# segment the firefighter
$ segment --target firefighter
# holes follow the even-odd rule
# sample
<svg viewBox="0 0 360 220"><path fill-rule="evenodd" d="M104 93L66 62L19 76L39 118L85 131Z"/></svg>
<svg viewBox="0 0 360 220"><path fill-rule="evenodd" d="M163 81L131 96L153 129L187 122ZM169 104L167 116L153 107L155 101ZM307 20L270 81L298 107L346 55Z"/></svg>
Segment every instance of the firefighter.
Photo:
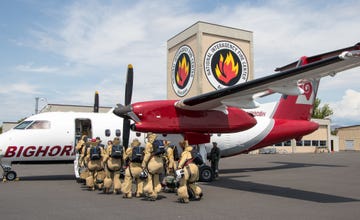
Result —
<svg viewBox="0 0 360 220"><path fill-rule="evenodd" d="M166 175L174 175L176 168L175 158L174 151L176 147L177 146L171 146L170 143L172 142L164 140L164 144L166 153L164 159L165 157L166 169Z"/></svg>
<svg viewBox="0 0 360 220"><path fill-rule="evenodd" d="M105 151L104 161L106 174L106 178L104 180L104 193L109 193L111 187L113 186L113 193L115 194L119 194L121 189L120 170L123 165L123 158L124 148L120 143L119 137L115 137L113 141L109 141L107 147Z"/></svg>
<svg viewBox="0 0 360 220"><path fill-rule="evenodd" d="M200 200L202 196L202 191L200 187L195 183L199 178L199 169L197 165L193 161L192 153L193 147L188 144L186 140L179 143L183 151L182 151L178 165L178 169L176 171L176 178L179 182L179 187L177 191L179 198L180 203L189 203L189 196L190 196L188 192L192 193L191 197L195 200Z"/></svg>
<svg viewBox="0 0 360 220"><path fill-rule="evenodd" d="M220 158L220 150L217 146L217 143L215 142L213 142L213 148L211 149L210 156L211 168L215 176L215 178L218 178L219 173L218 168L218 166Z"/></svg>
<svg viewBox="0 0 360 220"><path fill-rule="evenodd" d="M166 170L165 168L165 176L162 182L162 184L164 187L164 191L167 192L175 192L176 188L175 177L175 172L177 164L176 164L175 160L178 160L178 152L176 146L172 145L170 145L170 141L164 141L164 142L166 154L164 156Z"/></svg>
<svg viewBox="0 0 360 220"><path fill-rule="evenodd" d="M78 183L82 183L82 179L80 175L84 170L83 157L83 152L85 149L87 140L87 136L86 135L82 135L81 139L78 142L75 148L76 152L76 158L74 161L74 166L76 178Z"/></svg>
<svg viewBox="0 0 360 220"><path fill-rule="evenodd" d="M164 172L164 166L163 155L165 152L163 141L159 140L156 140L157 134L149 133L147 137L147 143L146 143L144 159L142 163L142 167L145 172L148 172L147 178L145 182L144 189L144 194L145 192L147 197L149 201L154 201L158 198L158 193L161 191L162 187L160 183L160 174Z"/></svg>
<svg viewBox="0 0 360 220"><path fill-rule="evenodd" d="M80 139L75 148L76 149L76 153L79 155L78 164L79 167L83 167L84 163L83 165L84 160L83 155L84 157L84 152L86 145L87 141L87 137L86 135L82 135L81 139Z"/></svg>
<svg viewBox="0 0 360 220"><path fill-rule="evenodd" d="M101 147L101 142L100 138L95 138L97 139L90 142L90 146L87 150L86 156L85 158L85 162L87 162L87 166L89 171L89 175L86 179L86 184L90 189L95 190L96 187L101 188L102 186L101 181L105 178L104 165L103 166L104 150L102 146Z"/></svg>
<svg viewBox="0 0 360 220"><path fill-rule="evenodd" d="M125 174L124 181L122 187L123 198L132 198L132 183L134 179L136 184L135 196L140 198L143 194L143 188L144 182L140 177L142 170L141 164L142 164L144 153L144 148L140 146L141 144L137 138L135 138L127 149L124 155L124 161L128 161L128 165L125 170Z"/></svg>

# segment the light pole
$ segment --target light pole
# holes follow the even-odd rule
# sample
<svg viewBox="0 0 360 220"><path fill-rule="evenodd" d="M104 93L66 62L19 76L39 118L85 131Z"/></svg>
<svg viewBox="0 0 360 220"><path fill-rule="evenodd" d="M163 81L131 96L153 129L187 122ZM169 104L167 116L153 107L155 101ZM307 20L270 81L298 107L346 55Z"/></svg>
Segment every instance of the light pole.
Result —
<svg viewBox="0 0 360 220"><path fill-rule="evenodd" d="M47 105L47 99L45 98L35 97L35 114L38 114L39 102L40 101L45 101Z"/></svg>

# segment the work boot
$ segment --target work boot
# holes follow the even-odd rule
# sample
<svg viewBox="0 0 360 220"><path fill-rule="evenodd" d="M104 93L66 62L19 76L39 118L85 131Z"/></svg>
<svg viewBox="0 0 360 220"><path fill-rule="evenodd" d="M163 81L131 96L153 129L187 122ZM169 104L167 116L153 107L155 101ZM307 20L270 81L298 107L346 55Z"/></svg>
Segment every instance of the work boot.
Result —
<svg viewBox="0 0 360 220"><path fill-rule="evenodd" d="M123 198L128 198L128 199L132 198L132 194L130 193L126 194L125 195L124 193Z"/></svg>

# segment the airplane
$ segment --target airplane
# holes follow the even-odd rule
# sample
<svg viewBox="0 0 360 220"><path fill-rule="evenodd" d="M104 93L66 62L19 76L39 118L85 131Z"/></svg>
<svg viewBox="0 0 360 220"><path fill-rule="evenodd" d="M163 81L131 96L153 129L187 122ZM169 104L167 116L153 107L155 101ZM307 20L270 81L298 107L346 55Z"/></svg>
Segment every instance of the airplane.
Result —
<svg viewBox="0 0 360 220"><path fill-rule="evenodd" d="M314 131L319 127L317 123L310 121L312 110L320 79L326 76L334 76L340 72L360 66L360 43L353 46L309 57L302 57L297 61L276 69L276 73L223 89L180 100L162 100L131 103L133 76L133 67L129 64L125 92L125 105L120 104L115 108L107 113L95 113L53 112L43 113L29 117L13 129L0 135L0 152L1 166L5 168L4 176L8 180L14 180L18 174L10 168L13 162L52 162L75 161L74 147L81 134L87 133L91 137L99 136L103 140L111 140L115 137L122 137L124 147L128 146L129 140L137 137L144 142L147 132L159 133L159 138L170 140L174 145L184 139L188 140L189 144L198 146L204 158L210 149L209 143L217 142L221 150L221 157L228 157L247 152L294 138L299 140L304 136ZM278 102L261 104L254 100L275 93L283 94ZM200 171L200 180L208 182L213 179L212 170L207 166L201 166Z"/></svg>

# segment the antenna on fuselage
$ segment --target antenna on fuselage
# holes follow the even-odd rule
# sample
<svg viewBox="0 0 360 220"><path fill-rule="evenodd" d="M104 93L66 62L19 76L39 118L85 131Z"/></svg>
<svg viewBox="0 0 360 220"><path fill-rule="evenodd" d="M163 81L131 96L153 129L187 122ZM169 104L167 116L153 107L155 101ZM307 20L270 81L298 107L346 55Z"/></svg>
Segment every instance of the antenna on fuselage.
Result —
<svg viewBox="0 0 360 220"><path fill-rule="evenodd" d="M95 92L94 101L94 106L93 111L94 113L98 113L99 111L99 95L98 91Z"/></svg>

